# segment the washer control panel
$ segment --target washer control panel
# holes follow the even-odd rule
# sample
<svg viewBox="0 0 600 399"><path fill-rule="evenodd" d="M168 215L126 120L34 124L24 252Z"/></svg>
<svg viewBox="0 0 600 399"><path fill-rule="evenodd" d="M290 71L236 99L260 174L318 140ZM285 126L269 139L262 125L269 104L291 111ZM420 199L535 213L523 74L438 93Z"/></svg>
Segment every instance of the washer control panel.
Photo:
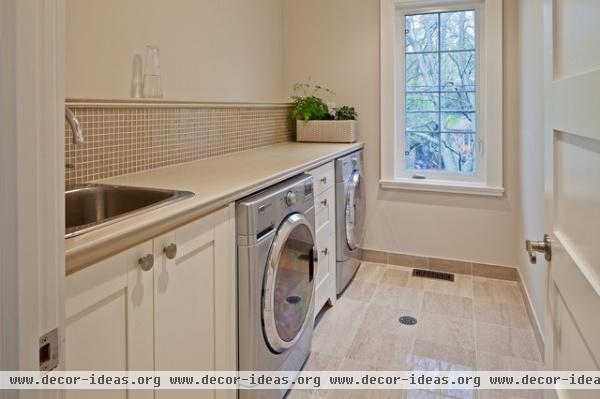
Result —
<svg viewBox="0 0 600 399"><path fill-rule="evenodd" d="M278 225L286 216L292 213L297 212L303 213L314 207L314 197L313 178L309 175L301 175L283 182L254 195L248 197L238 202L237 207L237 229L239 234L251 236L263 236Z"/></svg>

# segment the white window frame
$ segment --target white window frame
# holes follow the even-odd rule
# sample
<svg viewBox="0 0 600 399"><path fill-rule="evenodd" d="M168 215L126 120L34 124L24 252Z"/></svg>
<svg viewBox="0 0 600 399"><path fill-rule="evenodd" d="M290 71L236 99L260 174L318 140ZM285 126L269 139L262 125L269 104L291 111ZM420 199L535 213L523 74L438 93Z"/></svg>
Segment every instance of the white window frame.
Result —
<svg viewBox="0 0 600 399"><path fill-rule="evenodd" d="M502 0L424 0L418 1L396 0L381 0L381 170L380 185L386 189L397 189L446 192L495 196L502 196L504 192L503 175L502 76ZM477 141L476 172L472 174L463 174L434 171L410 171L405 168L404 144L405 140L404 117L404 95L405 85L404 56L405 50L404 31L399 32L399 26L404 26L404 16L408 14L450 11L461 9L476 9L476 21L477 37L476 41L477 67L476 109L477 113ZM425 179L414 179L413 175L425 176Z"/></svg>

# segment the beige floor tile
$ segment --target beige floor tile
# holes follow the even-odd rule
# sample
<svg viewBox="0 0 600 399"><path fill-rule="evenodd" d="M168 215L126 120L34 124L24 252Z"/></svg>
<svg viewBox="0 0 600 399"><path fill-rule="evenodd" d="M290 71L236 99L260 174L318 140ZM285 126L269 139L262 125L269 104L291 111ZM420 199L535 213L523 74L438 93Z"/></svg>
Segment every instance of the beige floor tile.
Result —
<svg viewBox="0 0 600 399"><path fill-rule="evenodd" d="M375 263L366 262L362 262L362 263L354 279L356 281L362 281L366 282L377 283L381 282L381 280L386 270L386 265L379 264Z"/></svg>
<svg viewBox="0 0 600 399"><path fill-rule="evenodd" d="M520 290L517 283L507 283L503 284L499 284L495 287L494 292L495 297L498 302L515 305L524 306L523 298L522 298Z"/></svg>
<svg viewBox="0 0 600 399"><path fill-rule="evenodd" d="M344 359L318 352L313 351L306 363L303 369L305 371L334 371L339 370L340 365ZM308 393L310 398L326 398L328 394L328 390L324 389L315 389L313 390L304 390L303 393Z"/></svg>
<svg viewBox="0 0 600 399"><path fill-rule="evenodd" d="M427 279L422 279L424 282L424 289L427 291L451 295L473 298L473 280L471 276L455 275L455 282L450 282L441 280Z"/></svg>
<svg viewBox="0 0 600 399"><path fill-rule="evenodd" d="M483 301L503 303L522 306L524 303L517 283L513 282L477 277L473 278L474 299Z"/></svg>
<svg viewBox="0 0 600 399"><path fill-rule="evenodd" d="M476 344L478 352L486 352L536 361L540 361L540 355L538 351L536 343L531 331L524 329L518 329L485 323L476 322Z"/></svg>
<svg viewBox="0 0 600 399"><path fill-rule="evenodd" d="M477 358L477 369L485 371L540 371L544 370L544 364L540 361L534 361L508 356L501 355L484 351L478 351Z"/></svg>
<svg viewBox="0 0 600 399"><path fill-rule="evenodd" d="M451 295L436 293L427 291L424 294L422 309L422 313L430 313L462 318L473 319L473 301L469 298Z"/></svg>
<svg viewBox="0 0 600 399"><path fill-rule="evenodd" d="M361 328L356 334L348 352L347 358L376 367L392 370L406 370L408 354L411 352L413 339L409 337L398 336L385 331Z"/></svg>
<svg viewBox="0 0 600 399"><path fill-rule="evenodd" d="M544 365L540 362L532 361L485 352L478 352L477 366L479 370L486 371L539 371L544 369ZM544 390L500 390L490 391L486 390L481 397L488 398L502 397L525 399L543 399ZM500 396L492 396L495 394Z"/></svg>
<svg viewBox="0 0 600 399"><path fill-rule="evenodd" d="M391 267L386 269L381 282L385 284L400 286L406 286L408 282L411 275L410 271Z"/></svg>
<svg viewBox="0 0 600 399"><path fill-rule="evenodd" d="M365 398L374 399L403 399L403 390L329 390L328 399L341 399L352 398L361 399ZM366 362L349 358L345 358L338 366L338 370L345 371L375 371L379 369Z"/></svg>
<svg viewBox="0 0 600 399"><path fill-rule="evenodd" d="M413 352L409 358L409 363L411 370L418 371L468 371L475 370L476 362L476 354L474 350L452 347L431 342L416 340L413 346ZM475 399L475 391L471 389L438 389L434 391L446 396L458 399Z"/></svg>
<svg viewBox="0 0 600 399"><path fill-rule="evenodd" d="M375 291L373 296L371 302L382 306L386 306L397 309L401 309L412 312L420 312L423 295L423 290L409 287L403 287L385 284L380 284Z"/></svg>
<svg viewBox="0 0 600 399"><path fill-rule="evenodd" d="M421 371L462 371L475 370L476 366L476 354L475 350L453 347L423 340L417 339L414 343L412 352L409 363L412 366L410 370Z"/></svg>
<svg viewBox="0 0 600 399"><path fill-rule="evenodd" d="M402 316L408 316L417 317L417 313L371 303L367 309L367 310L361 325L361 329L368 329L380 331L385 331L391 334L399 336L414 337L417 330L417 325L410 326L401 324L398 319Z"/></svg>
<svg viewBox="0 0 600 399"><path fill-rule="evenodd" d="M406 282L403 286L419 289L424 289L426 284L429 279L420 277L413 276L413 268L403 266L391 265L387 265L388 270L398 270L408 272L408 278ZM383 280L382 283L386 283Z"/></svg>
<svg viewBox="0 0 600 399"><path fill-rule="evenodd" d="M474 300L474 308L475 320L477 321L517 328L529 329L531 326L530 321L524 306L515 305L511 305L503 303L485 301L481 300Z"/></svg>
<svg viewBox="0 0 600 399"><path fill-rule="evenodd" d="M542 362L531 361L523 359L495 354L483 351L478 351L477 365L478 370L487 371L539 371L545 369ZM493 391L485 390L480 392L480 398L494 399L499 398L524 399L543 399L543 395L544 391L540 390L497 390Z"/></svg>
<svg viewBox="0 0 600 399"><path fill-rule="evenodd" d="M494 294L494 285L485 279L480 278L476 277L477 278L473 278L473 297L475 301L497 302Z"/></svg>
<svg viewBox="0 0 600 399"><path fill-rule="evenodd" d="M474 330L474 323L472 320L453 317L445 317L441 315L423 313L419 316L417 335L421 340L437 343L449 346L467 349L475 349Z"/></svg>
<svg viewBox="0 0 600 399"><path fill-rule="evenodd" d="M335 305L323 312L320 319L317 324L317 327L322 321L326 320L340 325L348 325L358 328L362 322L369 304L366 302L353 299L343 295L335 303Z"/></svg>
<svg viewBox="0 0 600 399"><path fill-rule="evenodd" d="M316 351L312 351L307 361L304 366L303 370L308 371L334 371L339 369L339 365L343 360L343 358L340 358Z"/></svg>
<svg viewBox="0 0 600 399"><path fill-rule="evenodd" d="M370 301L378 285L376 283L360 281L353 280L343 293L342 296L348 298L362 301L366 302Z"/></svg>
<svg viewBox="0 0 600 399"><path fill-rule="evenodd" d="M342 324L329 321L325 319L320 321L314 332L312 344L312 350L318 352L335 357L344 358L347 354L358 330L358 328L349 324Z"/></svg>
<svg viewBox="0 0 600 399"><path fill-rule="evenodd" d="M388 264L387 267L389 269L398 270L402 270L407 271L412 274L412 272L414 268L407 266L398 265Z"/></svg>

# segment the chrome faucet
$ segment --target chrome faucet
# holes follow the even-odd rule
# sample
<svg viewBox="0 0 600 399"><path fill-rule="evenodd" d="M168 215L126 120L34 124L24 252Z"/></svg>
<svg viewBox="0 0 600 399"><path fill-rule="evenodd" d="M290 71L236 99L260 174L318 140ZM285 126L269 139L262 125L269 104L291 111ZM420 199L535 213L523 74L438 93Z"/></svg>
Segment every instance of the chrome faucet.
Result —
<svg viewBox="0 0 600 399"><path fill-rule="evenodd" d="M71 110L67 107L65 107L65 116L70 126L73 133L73 144L81 144L85 143L85 139L83 135L83 131L81 127L80 123Z"/></svg>

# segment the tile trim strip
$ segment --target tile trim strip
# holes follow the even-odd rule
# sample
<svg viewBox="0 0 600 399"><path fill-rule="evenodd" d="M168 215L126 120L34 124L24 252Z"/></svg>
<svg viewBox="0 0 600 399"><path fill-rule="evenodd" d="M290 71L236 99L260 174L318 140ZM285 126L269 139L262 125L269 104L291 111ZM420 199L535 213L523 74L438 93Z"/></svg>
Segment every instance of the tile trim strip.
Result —
<svg viewBox="0 0 600 399"><path fill-rule="evenodd" d="M65 105L70 108L291 108L293 103L285 102L213 102L191 101L174 101L146 99L100 99L72 98L65 101Z"/></svg>
<svg viewBox="0 0 600 399"><path fill-rule="evenodd" d="M362 260L371 262L433 270L437 271L491 278L512 281L519 281L518 269L513 267L479 263L461 260L429 257L367 249L362 248Z"/></svg>

